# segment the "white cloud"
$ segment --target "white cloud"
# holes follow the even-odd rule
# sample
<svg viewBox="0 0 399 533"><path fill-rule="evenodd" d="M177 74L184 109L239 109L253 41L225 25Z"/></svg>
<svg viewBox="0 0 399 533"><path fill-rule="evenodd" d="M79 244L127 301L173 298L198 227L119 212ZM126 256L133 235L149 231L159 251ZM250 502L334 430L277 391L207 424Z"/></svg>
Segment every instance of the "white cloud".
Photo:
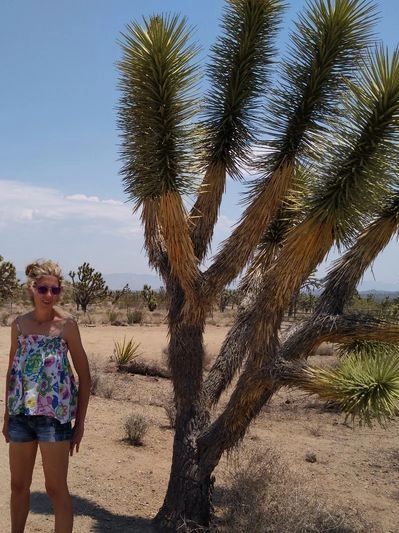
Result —
<svg viewBox="0 0 399 533"><path fill-rule="evenodd" d="M100 201L98 196L89 196L82 194L74 194L72 195L68 195L65 197L67 200L84 201L94 202L98 202Z"/></svg>
<svg viewBox="0 0 399 533"><path fill-rule="evenodd" d="M0 226L4 229L15 224L31 221L37 224L51 220L56 221L65 221L69 223L95 220L115 224L120 229L125 228L125 233L138 232L142 230L139 218L132 210L129 205L117 200L109 199L103 200L96 196L89 196L77 193L64 196L58 190L9 180L0 180Z"/></svg>

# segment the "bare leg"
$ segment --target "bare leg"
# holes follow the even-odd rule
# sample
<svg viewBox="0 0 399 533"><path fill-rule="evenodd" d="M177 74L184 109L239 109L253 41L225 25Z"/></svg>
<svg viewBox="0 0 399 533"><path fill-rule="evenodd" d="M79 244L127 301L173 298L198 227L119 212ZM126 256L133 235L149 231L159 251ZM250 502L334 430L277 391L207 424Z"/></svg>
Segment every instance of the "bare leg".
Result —
<svg viewBox="0 0 399 533"><path fill-rule="evenodd" d="M10 502L11 520L11 533L23 533L25 527L27 516L29 511L30 497L30 489L37 450L38 445L37 441L25 442L27 443L10 442L9 447L9 452L11 479L11 498Z"/></svg>
<svg viewBox="0 0 399 533"><path fill-rule="evenodd" d="M69 459L70 441L62 441L60 442L39 442L39 446L41 452L47 493L51 500L53 505L55 517L55 533L71 533L73 525L73 516L72 503L67 484L67 478Z"/></svg>

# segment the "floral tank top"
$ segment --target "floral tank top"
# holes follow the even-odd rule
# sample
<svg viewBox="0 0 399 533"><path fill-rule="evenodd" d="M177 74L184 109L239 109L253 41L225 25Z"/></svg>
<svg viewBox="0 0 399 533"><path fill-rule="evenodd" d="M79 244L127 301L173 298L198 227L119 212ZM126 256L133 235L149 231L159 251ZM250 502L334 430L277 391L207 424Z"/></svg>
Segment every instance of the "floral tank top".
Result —
<svg viewBox="0 0 399 533"><path fill-rule="evenodd" d="M68 422L76 416L77 400L77 387L67 355L68 347L66 342L61 335L53 336L34 334L25 335L21 334L18 338L18 344L11 371L8 395L8 410L10 415L24 414L29 415L42 415L55 418L62 423Z"/></svg>

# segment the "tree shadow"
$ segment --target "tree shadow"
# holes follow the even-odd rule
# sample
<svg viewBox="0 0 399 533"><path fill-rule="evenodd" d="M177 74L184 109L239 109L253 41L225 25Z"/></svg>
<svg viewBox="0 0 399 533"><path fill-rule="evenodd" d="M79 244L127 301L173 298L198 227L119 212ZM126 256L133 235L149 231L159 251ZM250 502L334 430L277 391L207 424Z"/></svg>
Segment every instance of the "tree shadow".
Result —
<svg viewBox="0 0 399 533"><path fill-rule="evenodd" d="M109 533L109 531L123 533L155 533L157 530L150 519L134 516L123 515L115 514L87 499L77 496L72 496L74 512L74 516L90 516L95 522L91 530L94 533ZM53 514L52 505L46 493L42 492L33 492L31 495L31 512L38 514Z"/></svg>

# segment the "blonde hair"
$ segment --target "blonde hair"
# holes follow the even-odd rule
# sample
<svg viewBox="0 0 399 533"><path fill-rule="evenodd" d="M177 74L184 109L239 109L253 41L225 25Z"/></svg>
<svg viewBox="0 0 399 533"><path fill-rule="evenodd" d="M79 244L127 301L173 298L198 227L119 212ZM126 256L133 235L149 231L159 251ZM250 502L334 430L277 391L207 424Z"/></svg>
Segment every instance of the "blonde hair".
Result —
<svg viewBox="0 0 399 533"><path fill-rule="evenodd" d="M55 262L51 260L39 259L38 260L28 265L25 270L25 273L27 277L27 286L29 287L33 285L37 280L43 276L53 276L57 278L61 287L62 279L62 274L60 266Z"/></svg>

